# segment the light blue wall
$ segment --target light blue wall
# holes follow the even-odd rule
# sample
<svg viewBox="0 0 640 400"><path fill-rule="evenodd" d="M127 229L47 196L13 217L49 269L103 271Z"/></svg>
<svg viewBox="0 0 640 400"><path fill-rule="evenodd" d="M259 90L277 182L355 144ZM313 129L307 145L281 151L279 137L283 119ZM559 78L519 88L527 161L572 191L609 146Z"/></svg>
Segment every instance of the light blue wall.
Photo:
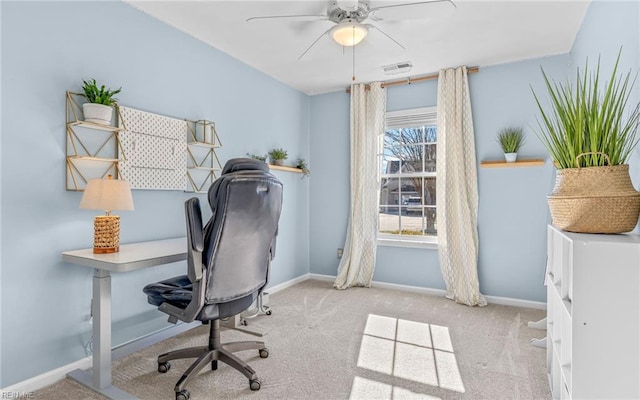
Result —
<svg viewBox="0 0 640 400"><path fill-rule="evenodd" d="M497 131L505 126L518 125L525 129L527 141L519 157L546 157L546 151L535 135L537 109L531 93L532 88L546 100L546 93L540 71L541 66L553 79L564 80L574 76L576 66L582 66L587 56L594 66L598 55L602 56L603 73L609 74L619 48L624 48L619 70L626 72L631 69L634 74L640 70L640 3L633 1L612 2L595 0L590 6L570 54L484 68L470 76L470 84L478 160L501 158L501 152L495 138ZM479 202L479 274L481 289L484 294L545 302L543 281L546 247L546 225L550 220L545 197L553 188L554 170L548 159L544 166L532 168L478 169ZM349 106L348 96L342 92L312 97L311 103L311 154L318 172L314 174L310 220L311 230L311 273L335 275L338 262L335 255L336 247L343 247L349 206L342 200L349 198L348 150L349 144L349 118L344 108ZM436 251L404 248L378 247L375 280L433 288L444 288ZM436 104L436 81L388 88L388 111ZM629 161L632 178L636 187L640 187L640 148L637 148ZM640 84L636 84L631 100L636 103L640 98ZM325 157L333 149L331 157Z"/></svg>
<svg viewBox="0 0 640 400"><path fill-rule="evenodd" d="M91 246L93 212L77 209L81 194L64 191L64 91L79 90L81 78L94 77L113 86L123 86L122 105L183 118L214 120L225 146L219 152L222 161L250 152L263 153L274 147L287 147L292 158L301 156L310 161L312 176L308 179L276 171L286 186L277 257L272 270L272 285L308 273L335 275L337 266L336 249L344 245L349 205L349 96L342 92L308 97L120 2L0 2L0 7L2 29L0 172L2 179L0 261L0 388L85 357L82 346L89 336L88 312L91 295L91 270L60 262L60 251ZM590 6L571 54L485 68L470 78L478 161L502 157L494 135L506 125L523 125L528 138L520 157L540 157L546 154L531 130L537 113L529 86L544 94L539 66L558 79L568 76L588 57L594 61L602 53L605 70L622 44L624 69L640 70L640 2L595 2ZM548 161L543 168L478 169L480 201L479 226L480 241L479 274L483 294L544 301L545 226L549 218L545 198L553 184L553 169ZM184 271L184 264L179 263L150 270L117 275L113 278L114 345L166 326L163 316L146 304L140 289L147 283ZM182 204L189 194L161 191L134 191L135 212L122 212L122 242L131 242L184 235ZM444 288L435 250L380 247L374 280L432 288ZM436 104L436 80L388 89L388 110L395 110ZM117 21L117 30L111 24L107 35L92 36L86 21ZM630 160L635 186L640 186L639 149ZM640 99L640 88L636 87L633 98ZM99 51L88 48L93 45L103 46Z"/></svg>
<svg viewBox="0 0 640 400"><path fill-rule="evenodd" d="M590 68L595 68L599 56L601 60L601 77L603 81L609 78L620 48L622 52L618 70L622 74L631 71L633 79L640 70L640 1L596 1L591 3L571 52L571 76L575 76L575 72L578 67L583 70L585 62L588 58ZM628 162L630 166L630 173L636 189L640 189L640 147L637 147ZM640 101L640 81L637 80L629 103L635 105Z"/></svg>
<svg viewBox="0 0 640 400"><path fill-rule="evenodd" d="M178 31L121 2L1 2L2 11L2 132L0 144L2 181L1 208L1 328L2 372L0 387L4 387L85 357L83 344L89 337L88 315L91 296L91 270L61 262L61 251L92 246L92 219L96 212L78 209L81 193L65 192L65 90L80 90L81 79L94 78L112 87L123 86L120 104L161 114L183 118L214 120L224 146L219 153L222 162L249 152L264 153L272 147L285 147L293 158L300 156L309 159L309 97ZM285 187L277 257L272 267L271 285L286 281L309 272L309 181L296 174L276 172ZM113 276L114 346L166 326L165 316L147 304L141 289L145 284L185 272L184 263ZM136 211L122 213L122 243L184 236L183 202L193 194L167 191L133 191ZM199 195L206 208L205 195Z"/></svg>
<svg viewBox="0 0 640 400"><path fill-rule="evenodd" d="M548 221L546 198L552 187L553 177L552 165L548 162L542 167L528 168L478 169L479 201L479 273L481 289L484 294L538 301L544 301L546 292L543 285L546 245L546 225ZM337 266L336 248L344 246L349 204L349 118L348 114L349 98L345 93L332 93L313 97L311 101L311 154L315 171L311 191L312 195L310 219L311 233L311 273L335 275ZM543 88L541 65L552 76L563 76L568 69L569 55L558 56L484 68L479 73L470 75L470 85L478 164L481 160L502 158L502 153L495 139L498 131L506 126L517 125L525 129L527 140L520 157L545 157L546 153L530 128L535 122L536 109L530 86L540 92ZM444 288L436 250L379 246L374 280L430 288ZM437 80L408 85L391 87L388 90L387 110L394 110L436 105Z"/></svg>
<svg viewBox="0 0 640 400"><path fill-rule="evenodd" d="M310 100L310 138L311 160L310 215L310 272L320 274L335 275L338 262L336 255L337 248L343 248L346 235L346 221L348 221L350 192L349 185L349 121L350 97L344 92L335 92L327 94L312 96Z"/></svg>
<svg viewBox="0 0 640 400"><path fill-rule="evenodd" d="M550 160L546 160L545 166L539 167L515 168L478 168L479 202L478 231L479 235L479 277L481 290L483 294L537 301L546 301L546 291L543 283L546 260L546 225L550 220L546 197L552 190L554 179L554 169ZM544 98L544 84L540 67L551 77L560 78L566 73L569 61L568 55L558 56L484 68L470 78L470 85L478 161L503 158L502 151L496 140L497 131L508 126L521 126L526 136L526 142L518 154L518 158L547 158L547 153L535 134L537 110L531 89Z"/></svg>

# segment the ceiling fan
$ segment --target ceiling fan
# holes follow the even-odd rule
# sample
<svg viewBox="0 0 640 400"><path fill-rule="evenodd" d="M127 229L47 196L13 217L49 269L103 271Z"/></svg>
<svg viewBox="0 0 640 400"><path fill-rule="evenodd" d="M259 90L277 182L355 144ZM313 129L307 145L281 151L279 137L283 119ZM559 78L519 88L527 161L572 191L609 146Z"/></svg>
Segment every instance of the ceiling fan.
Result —
<svg viewBox="0 0 640 400"><path fill-rule="evenodd" d="M381 33L403 49L406 49L401 43L372 23L363 23L367 20L376 21L382 21L386 19L384 13L388 11L397 10L406 7L410 7L430 5L441 3L456 7L452 0L433 0L394 4L376 7L371 7L368 1L350 0L336 0L330 2L325 14L297 15L279 15L250 17L245 21L249 22L259 20L281 19L311 21L318 21L327 20L336 24L321 34L297 59L301 59L323 37L328 34L339 44L346 47L357 45L365 39L370 29L375 29Z"/></svg>

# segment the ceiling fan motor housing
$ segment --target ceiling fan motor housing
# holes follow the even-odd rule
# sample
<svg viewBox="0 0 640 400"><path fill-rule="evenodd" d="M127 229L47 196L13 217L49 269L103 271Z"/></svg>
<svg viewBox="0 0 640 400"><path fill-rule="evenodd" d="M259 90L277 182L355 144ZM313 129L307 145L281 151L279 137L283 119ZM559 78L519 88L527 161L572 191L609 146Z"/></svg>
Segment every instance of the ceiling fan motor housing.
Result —
<svg viewBox="0 0 640 400"><path fill-rule="evenodd" d="M358 0L336 0L337 6L346 11L356 11L358 7Z"/></svg>
<svg viewBox="0 0 640 400"><path fill-rule="evenodd" d="M338 23L347 20L351 20L359 22L363 21L368 17L370 12L367 3L361 2L357 2L357 8L353 11L349 11L344 9L340 7L340 2L336 2L331 5L327 11L328 17L329 20L335 23Z"/></svg>

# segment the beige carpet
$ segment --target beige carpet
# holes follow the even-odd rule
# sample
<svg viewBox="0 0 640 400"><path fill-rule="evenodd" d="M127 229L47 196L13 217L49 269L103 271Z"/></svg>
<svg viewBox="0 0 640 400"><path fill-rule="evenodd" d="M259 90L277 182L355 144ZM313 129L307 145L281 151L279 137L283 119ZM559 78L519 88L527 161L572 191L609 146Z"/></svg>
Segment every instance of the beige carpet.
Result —
<svg viewBox="0 0 640 400"><path fill-rule="evenodd" d="M264 339L270 351L269 359L260 359L256 350L237 353L243 360L248 360L262 381L262 389L252 393L244 376L221 362L217 371L205 371L187 385L193 399L389 399L551 399L545 369L545 350L533 347L528 343L531 337L544 337L545 332L527 328L527 322L545 317L544 311L495 305L479 308L458 305L443 298L386 289L354 288L342 291L332 289L330 282L309 280L270 296L271 316L263 315L249 320L249 325L269 332ZM113 362L114 381L117 386L142 399L174 399L173 386L192 361L182 360L171 361L172 369L164 375L157 372L156 355L173 349L206 344L208 332L205 325ZM75 383L66 379L35 393L36 399L102 399ZM222 334L222 341L255 340L254 336L227 329Z"/></svg>

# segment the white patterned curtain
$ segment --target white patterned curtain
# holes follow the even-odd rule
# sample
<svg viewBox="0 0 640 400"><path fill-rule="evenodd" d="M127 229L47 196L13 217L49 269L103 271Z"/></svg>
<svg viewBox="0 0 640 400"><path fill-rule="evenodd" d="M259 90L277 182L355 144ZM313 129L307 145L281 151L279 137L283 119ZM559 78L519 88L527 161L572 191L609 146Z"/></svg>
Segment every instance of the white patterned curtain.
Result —
<svg viewBox="0 0 640 400"><path fill-rule="evenodd" d="M345 289L352 286L361 286L370 287L375 267L377 234L378 228L378 201L380 169L378 163L378 156L381 152L382 140L384 133L384 121L386 109L386 91L379 82L370 83L368 92L364 84L355 84L351 86L350 159L350 213L343 255L339 265L334 287L340 289Z"/></svg>
<svg viewBox="0 0 640 400"><path fill-rule="evenodd" d="M472 306L485 306L487 302L480 292L477 269L478 249L477 219L478 205L477 175L473 126L466 67L462 66L454 69L440 70L438 84L437 117L437 177L436 186L438 233L438 246L440 265L447 291L446 297L460 303Z"/></svg>

